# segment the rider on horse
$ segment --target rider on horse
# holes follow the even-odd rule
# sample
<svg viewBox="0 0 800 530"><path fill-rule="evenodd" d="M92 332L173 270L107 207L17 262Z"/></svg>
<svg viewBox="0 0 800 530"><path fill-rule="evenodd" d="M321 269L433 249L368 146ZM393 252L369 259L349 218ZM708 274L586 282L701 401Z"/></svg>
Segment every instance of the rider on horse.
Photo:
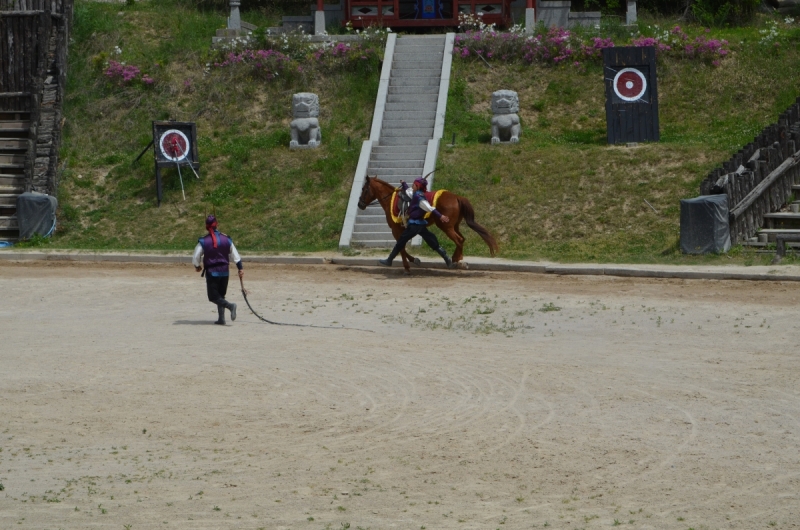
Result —
<svg viewBox="0 0 800 530"><path fill-rule="evenodd" d="M424 194L427 188L427 180L420 178L416 178L411 188L403 181L401 181L402 193L406 193L410 198L408 223L404 231L397 241L388 258L379 260L379 264L385 266L391 266L394 259L404 248L407 243L416 235L420 235L430 247L442 257L448 267L452 267L452 262L445 249L441 247L436 236L427 229L428 221L424 218L428 211L445 223L449 223L449 218L442 214L429 203Z"/></svg>

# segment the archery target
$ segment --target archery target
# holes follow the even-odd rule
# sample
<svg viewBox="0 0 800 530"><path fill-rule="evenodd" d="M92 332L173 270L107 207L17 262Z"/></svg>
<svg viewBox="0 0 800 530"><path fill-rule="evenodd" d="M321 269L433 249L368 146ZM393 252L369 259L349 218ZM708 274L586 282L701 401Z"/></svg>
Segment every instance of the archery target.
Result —
<svg viewBox="0 0 800 530"><path fill-rule="evenodd" d="M633 102L642 98L646 91L647 87L647 81L644 75L640 70L633 68L624 68L617 72L613 81L613 89L616 95L625 102Z"/></svg>
<svg viewBox="0 0 800 530"><path fill-rule="evenodd" d="M189 153L189 148L190 144L188 138L182 131L175 129L169 129L162 134L158 144L162 155L167 159L173 162L178 162L184 160Z"/></svg>

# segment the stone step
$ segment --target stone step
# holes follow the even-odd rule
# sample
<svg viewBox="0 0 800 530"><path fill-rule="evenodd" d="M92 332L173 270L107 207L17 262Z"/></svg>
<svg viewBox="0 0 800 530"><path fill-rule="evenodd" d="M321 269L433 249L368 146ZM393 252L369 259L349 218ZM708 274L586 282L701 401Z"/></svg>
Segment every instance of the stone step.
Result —
<svg viewBox="0 0 800 530"><path fill-rule="evenodd" d="M424 137L428 139L432 138L433 132L433 125L428 127L423 127L399 129L382 129L381 134L381 138L396 137Z"/></svg>
<svg viewBox="0 0 800 530"><path fill-rule="evenodd" d="M441 78L441 68L435 69L425 69L417 67L418 68L398 69L393 67L391 74L391 78L411 78L424 77Z"/></svg>
<svg viewBox="0 0 800 530"><path fill-rule="evenodd" d="M397 58L392 65L392 75L398 72L407 72L416 70L423 68L427 71L437 71L436 76L440 78L443 59L443 57L431 57L427 56L415 57L407 56L409 57Z"/></svg>
<svg viewBox="0 0 800 530"><path fill-rule="evenodd" d="M367 248L384 249L388 250L394 247L395 241L392 239L385 239L378 241L369 241L353 240L354 243L359 247ZM377 267L377 260L376 265Z"/></svg>
<svg viewBox="0 0 800 530"><path fill-rule="evenodd" d="M369 161L369 167L381 168L381 164L385 164L400 163L408 161L416 163L422 161L424 158L424 153L421 155L418 154L413 156L403 157L391 154L388 155L383 153L373 153Z"/></svg>
<svg viewBox="0 0 800 530"><path fill-rule="evenodd" d="M386 105L384 113L399 110L412 110L418 112L430 112L433 116L436 112L436 105L439 100L439 93L433 94L388 94L386 97ZM399 109L398 105L403 105Z"/></svg>
<svg viewBox="0 0 800 530"><path fill-rule="evenodd" d="M395 50L401 50L405 52L409 50L427 50L443 52L445 45L444 39L425 42L419 41L416 42L412 41L403 41L399 39L396 41Z"/></svg>
<svg viewBox="0 0 800 530"><path fill-rule="evenodd" d="M444 38L440 41L436 41L424 43L425 42L403 42L400 40L396 41L395 48L395 52L399 51L405 54L415 52L419 53L434 52L443 53L445 46Z"/></svg>
<svg viewBox="0 0 800 530"><path fill-rule="evenodd" d="M382 170L378 170L369 175L371 177L376 177L398 188L401 180L410 183L422 176L422 170L414 172L410 171L406 174L385 174Z"/></svg>
<svg viewBox="0 0 800 530"><path fill-rule="evenodd" d="M379 223L363 224L359 224L357 221L354 227L354 234L357 233L361 234L366 233L381 233L385 237L385 233L391 233L385 218L384 216L383 221Z"/></svg>
<svg viewBox="0 0 800 530"><path fill-rule="evenodd" d="M11 216L0 216L0 230L18 230L18 223L16 215Z"/></svg>
<svg viewBox="0 0 800 530"><path fill-rule="evenodd" d="M367 224L378 224L386 222L386 218L384 212L379 208L380 214L368 213L365 209L364 211L360 211L356 219L356 223Z"/></svg>
<svg viewBox="0 0 800 530"><path fill-rule="evenodd" d="M435 111L388 111L384 112L383 120L400 119L407 119L409 120L430 118L431 116L435 116Z"/></svg>
<svg viewBox="0 0 800 530"><path fill-rule="evenodd" d="M419 169L424 167L424 160L373 160L370 160L368 172L377 169L385 169L408 168Z"/></svg>
<svg viewBox="0 0 800 530"><path fill-rule="evenodd" d="M422 175L423 166L416 168L368 168L367 173L371 175L378 175L383 180L388 180L394 177L394 180L398 181L402 178L404 180L409 181L407 177L420 178Z"/></svg>
<svg viewBox="0 0 800 530"><path fill-rule="evenodd" d="M439 40L444 41L445 36L440 34L434 34L430 35L405 35L397 39L396 43L422 42L438 41Z"/></svg>
<svg viewBox="0 0 800 530"><path fill-rule="evenodd" d="M389 95L438 95L439 91L439 85L434 86L431 85L427 86L414 87L398 86L390 86L388 92Z"/></svg>
<svg viewBox="0 0 800 530"><path fill-rule="evenodd" d="M432 117L431 119L411 120L399 120L395 119L391 120L384 120L382 126L382 132L391 129L427 128L433 128L435 121Z"/></svg>
<svg viewBox="0 0 800 530"><path fill-rule="evenodd" d="M381 137L379 141L379 146L414 146L418 145L427 146L428 142L432 137L428 136L426 137Z"/></svg>
<svg viewBox="0 0 800 530"><path fill-rule="evenodd" d="M439 87L440 83L440 78L396 78L392 77L389 82L389 86L405 86L407 87L412 86L416 87L433 86Z"/></svg>
<svg viewBox="0 0 800 530"><path fill-rule="evenodd" d="M374 161L378 162L383 161L397 161L412 160L414 161L423 160L425 156L425 150L419 149L415 152L407 150L401 151L397 151L377 152L374 147L370 157L370 164Z"/></svg>
<svg viewBox="0 0 800 530"><path fill-rule="evenodd" d="M375 145L372 149L372 154L396 154L410 157L419 154L421 158L424 158L426 154L426 149L418 146L385 146Z"/></svg>
<svg viewBox="0 0 800 530"><path fill-rule="evenodd" d="M795 191L800 191L800 185L796 184L795 184L793 185L792 186L792 190Z"/></svg>
<svg viewBox="0 0 800 530"><path fill-rule="evenodd" d="M391 241L390 246L393 246L395 241L392 236L391 231L388 227L388 224L384 224L382 229L379 228L373 231L368 232L366 231L359 231L357 236L358 242L364 242L371 241L375 242L380 241L380 242ZM354 239L356 235L356 233L354 229Z"/></svg>
<svg viewBox="0 0 800 530"><path fill-rule="evenodd" d="M422 111L435 112L437 107L437 102L424 102L420 103L402 102L387 102L385 106L385 112L404 111L411 111L418 112Z"/></svg>

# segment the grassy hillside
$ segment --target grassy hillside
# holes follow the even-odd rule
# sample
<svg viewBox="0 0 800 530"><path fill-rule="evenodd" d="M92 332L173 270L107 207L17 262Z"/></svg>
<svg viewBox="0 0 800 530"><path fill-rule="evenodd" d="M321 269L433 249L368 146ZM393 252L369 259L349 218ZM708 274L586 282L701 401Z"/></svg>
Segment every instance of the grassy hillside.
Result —
<svg viewBox="0 0 800 530"><path fill-rule="evenodd" d="M227 230L244 250L301 252L336 248L361 141L368 137L378 80L378 65L356 71L297 72L272 81L208 64L218 59L208 48L215 29L224 26L224 15L195 11L182 2L168 0L123 7L77 1L70 65L63 159L67 165L60 185L61 229L50 245L75 248L189 249L202 229L202 217L214 207ZM553 67L455 59L446 120L445 144L456 134L456 147L443 147L435 184L471 198L480 222L497 234L504 257L597 261L698 261L677 254L679 199L697 195L699 183L706 173L755 136L800 94L800 53L790 31L779 47L759 43L770 19L764 18L757 27L725 31L733 52L719 67L668 58L658 60L662 142L630 148L606 145L602 69L598 63ZM184 173L187 201L182 201L177 172L167 172L165 203L156 209L152 156L146 155L137 167L130 163L151 138L150 120L169 118L198 122L201 181ZM301 152L288 150L291 93L307 90L321 95L323 148ZM490 93L503 87L520 93L523 137L516 146L489 146ZM112 57L136 65L156 81L152 86L117 87L107 81L98 65ZM477 235L468 233L467 254L485 254L485 248ZM264 26L272 21L252 12L244 18Z"/></svg>

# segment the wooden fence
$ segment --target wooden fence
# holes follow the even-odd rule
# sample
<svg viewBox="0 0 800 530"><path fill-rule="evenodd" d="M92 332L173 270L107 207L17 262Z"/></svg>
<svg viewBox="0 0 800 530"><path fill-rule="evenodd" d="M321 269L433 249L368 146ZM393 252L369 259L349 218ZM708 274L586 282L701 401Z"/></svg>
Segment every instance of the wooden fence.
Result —
<svg viewBox="0 0 800 530"><path fill-rule="evenodd" d="M72 4L71 0L0 0L0 11L48 11L55 14L63 14Z"/></svg>
<svg viewBox="0 0 800 530"><path fill-rule="evenodd" d="M15 111L30 112L36 110L35 96L40 93L45 76L48 46L52 27L51 18L45 11L35 12L7 12L0 14L0 35L6 36L0 42L0 111Z"/></svg>
<svg viewBox="0 0 800 530"><path fill-rule="evenodd" d="M797 165L800 160L800 120L800 97L795 103L779 116L778 122L769 126L758 136L719 168L712 171L700 186L701 195L723 192L728 195L731 240L733 244L740 243L755 235L764 223L764 214L779 210L786 202L792 192L792 186L800 172Z"/></svg>
<svg viewBox="0 0 800 530"><path fill-rule="evenodd" d="M30 122L29 144L25 165L25 188L55 194L58 186L58 150L60 146L63 102L66 82L67 50L72 13L73 0L0 0L0 113L23 114L23 120Z"/></svg>

